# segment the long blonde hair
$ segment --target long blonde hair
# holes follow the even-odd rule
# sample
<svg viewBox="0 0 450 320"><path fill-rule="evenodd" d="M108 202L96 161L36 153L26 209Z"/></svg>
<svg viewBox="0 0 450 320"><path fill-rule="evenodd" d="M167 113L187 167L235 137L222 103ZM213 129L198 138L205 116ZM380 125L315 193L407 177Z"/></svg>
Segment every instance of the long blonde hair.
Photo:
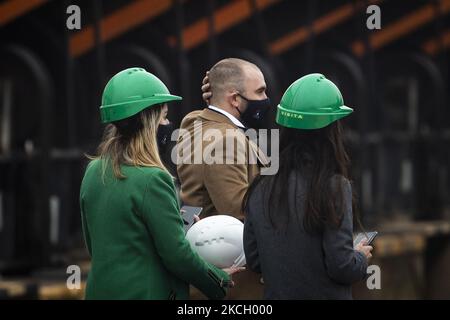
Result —
<svg viewBox="0 0 450 320"><path fill-rule="evenodd" d="M157 130L162 114L162 105L158 105L146 109L134 116L117 122L113 124L108 124L105 129L102 141L98 147L96 156L88 156L89 159L94 160L98 159L102 160L102 177L104 178L108 164L112 164L113 172L116 178L121 179L126 178L121 169L121 165L139 166L146 167L157 167L169 173L160 158L156 138Z"/></svg>

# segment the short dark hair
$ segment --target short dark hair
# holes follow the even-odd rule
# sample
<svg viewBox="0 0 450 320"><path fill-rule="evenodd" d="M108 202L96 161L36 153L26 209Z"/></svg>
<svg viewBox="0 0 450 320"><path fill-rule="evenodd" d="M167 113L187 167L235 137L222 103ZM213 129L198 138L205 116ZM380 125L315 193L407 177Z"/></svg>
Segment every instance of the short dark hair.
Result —
<svg viewBox="0 0 450 320"><path fill-rule="evenodd" d="M245 78L244 67L256 67L256 65L245 60L240 59L236 58L227 58L220 61L213 66L210 71L209 76L209 80L211 87L211 91L213 95L212 100L216 100L214 98L220 99L227 90L234 89L240 92L244 92L245 90L244 81L245 83Z"/></svg>

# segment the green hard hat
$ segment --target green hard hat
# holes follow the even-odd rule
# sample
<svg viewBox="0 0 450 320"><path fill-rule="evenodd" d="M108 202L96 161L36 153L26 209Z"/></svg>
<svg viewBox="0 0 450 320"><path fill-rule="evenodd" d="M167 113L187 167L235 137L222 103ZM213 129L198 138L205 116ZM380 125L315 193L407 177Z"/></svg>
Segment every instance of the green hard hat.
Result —
<svg viewBox="0 0 450 320"><path fill-rule="evenodd" d="M284 94L277 108L276 122L280 125L285 127L301 129L317 129L325 127L333 122L346 116L353 112L353 109L344 105L342 94L334 83L321 74L317 73L313 73L302 77L291 84Z"/></svg>
<svg viewBox="0 0 450 320"><path fill-rule="evenodd" d="M151 106L177 100L182 100L180 96L171 95L168 89L160 79L142 68L136 67L132 67L124 70L118 73L111 78L105 87L102 98L102 104L100 108L102 123L108 123L124 119L130 117Z"/></svg>

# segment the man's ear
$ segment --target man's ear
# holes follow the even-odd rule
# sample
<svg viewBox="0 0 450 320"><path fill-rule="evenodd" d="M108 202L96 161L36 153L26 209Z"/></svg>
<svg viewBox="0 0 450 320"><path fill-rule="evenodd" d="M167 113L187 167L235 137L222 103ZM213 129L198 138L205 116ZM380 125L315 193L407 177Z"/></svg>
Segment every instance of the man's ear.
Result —
<svg viewBox="0 0 450 320"><path fill-rule="evenodd" d="M228 92L227 95L227 101L232 107L237 108L239 106L238 95L234 92Z"/></svg>

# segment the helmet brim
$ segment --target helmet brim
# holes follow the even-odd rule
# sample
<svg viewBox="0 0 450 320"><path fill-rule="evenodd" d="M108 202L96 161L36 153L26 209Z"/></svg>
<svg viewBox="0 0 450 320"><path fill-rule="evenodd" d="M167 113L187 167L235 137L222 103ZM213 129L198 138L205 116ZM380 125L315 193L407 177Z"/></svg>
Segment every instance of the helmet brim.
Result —
<svg viewBox="0 0 450 320"><path fill-rule="evenodd" d="M161 104L174 101L178 101L182 100L182 97L174 95L168 94L157 94L153 96L148 98L135 100L126 102L108 105L104 105L100 107L101 117L102 123L108 123L125 119L134 115L145 109L155 105Z"/></svg>
<svg viewBox="0 0 450 320"><path fill-rule="evenodd" d="M303 129L319 129L327 126L333 122L347 116L353 112L353 109L347 106L340 106L338 111L328 112L308 112L292 111L278 104L276 118L276 123L282 126L290 128Z"/></svg>

